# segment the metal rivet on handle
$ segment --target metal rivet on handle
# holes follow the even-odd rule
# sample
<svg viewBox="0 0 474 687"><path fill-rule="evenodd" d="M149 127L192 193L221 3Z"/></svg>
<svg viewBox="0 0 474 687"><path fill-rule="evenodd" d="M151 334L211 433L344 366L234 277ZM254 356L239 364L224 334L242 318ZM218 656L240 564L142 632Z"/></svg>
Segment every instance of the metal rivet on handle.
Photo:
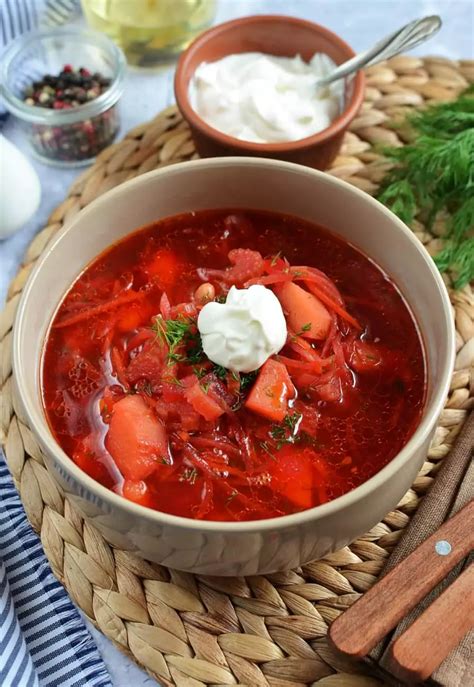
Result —
<svg viewBox="0 0 474 687"><path fill-rule="evenodd" d="M451 544L448 541L444 540L440 540L436 542L435 547L435 551L440 555L445 556L450 554L452 550Z"/></svg>

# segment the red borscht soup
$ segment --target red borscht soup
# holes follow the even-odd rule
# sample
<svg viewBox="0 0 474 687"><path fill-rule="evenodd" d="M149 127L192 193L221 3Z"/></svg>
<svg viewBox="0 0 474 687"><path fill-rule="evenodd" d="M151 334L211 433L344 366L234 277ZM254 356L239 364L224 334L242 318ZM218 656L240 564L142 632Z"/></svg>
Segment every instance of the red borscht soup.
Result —
<svg viewBox="0 0 474 687"><path fill-rule="evenodd" d="M159 511L197 519L240 521L282 516L325 503L360 485L384 467L404 446L419 422L424 400L425 372L423 349L414 319L393 282L361 252L326 230L293 217L261 211L210 210L171 217L137 231L105 251L86 268L64 298L52 322L45 346L42 383L46 414L55 439L78 466L101 484L130 500ZM284 347L255 370L243 373L215 364L204 354L197 322L200 311L210 301L225 302L229 288L247 289L254 284L263 285L277 296L286 321L287 335Z"/></svg>

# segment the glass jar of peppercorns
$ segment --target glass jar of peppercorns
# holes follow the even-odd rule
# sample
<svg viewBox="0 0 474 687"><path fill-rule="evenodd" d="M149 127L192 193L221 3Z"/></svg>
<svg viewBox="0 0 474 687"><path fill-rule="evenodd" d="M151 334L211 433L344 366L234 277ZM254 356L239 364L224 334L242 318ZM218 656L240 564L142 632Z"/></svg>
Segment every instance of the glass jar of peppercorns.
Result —
<svg viewBox="0 0 474 687"><path fill-rule="evenodd" d="M21 121L29 139L33 152L44 162L61 166L77 166L90 163L99 152L112 142L119 128L118 102L123 90L125 60L119 48L105 36L89 30L73 28L60 28L47 31L38 31L23 35L11 43L3 55L0 67L0 90L9 111Z"/></svg>

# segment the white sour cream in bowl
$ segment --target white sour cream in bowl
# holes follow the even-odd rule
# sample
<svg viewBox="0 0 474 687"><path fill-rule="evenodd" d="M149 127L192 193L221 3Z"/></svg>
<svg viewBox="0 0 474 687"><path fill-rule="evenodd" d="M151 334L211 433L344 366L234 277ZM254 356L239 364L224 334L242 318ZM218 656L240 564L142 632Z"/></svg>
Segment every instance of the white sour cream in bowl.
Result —
<svg viewBox="0 0 474 687"><path fill-rule="evenodd" d="M236 372L251 372L262 366L269 357L279 352L285 343L287 335L286 321L279 300L271 290L261 285L254 285L246 289L237 289L234 285L230 289L225 303L211 302L204 306L199 315L197 325L201 336L203 349L208 358L215 363Z"/></svg>
<svg viewBox="0 0 474 687"><path fill-rule="evenodd" d="M189 97L191 105L198 115L210 126L230 136L247 141L261 143L278 143L302 139L317 133L330 126L331 122L340 114L343 89L341 81L319 90L315 88L316 81L335 69L336 65L326 54L316 53L308 64L298 55L292 58L275 56L257 52L250 52L230 55L211 63L203 62L197 68L189 84Z"/></svg>

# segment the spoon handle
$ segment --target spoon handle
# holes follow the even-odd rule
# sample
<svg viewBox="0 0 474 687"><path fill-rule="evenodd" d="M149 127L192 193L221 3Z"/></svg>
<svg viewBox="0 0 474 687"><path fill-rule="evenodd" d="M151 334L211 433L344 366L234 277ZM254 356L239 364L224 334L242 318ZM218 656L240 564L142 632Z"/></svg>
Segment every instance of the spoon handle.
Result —
<svg viewBox="0 0 474 687"><path fill-rule="evenodd" d="M345 77L357 71L366 66L380 62L398 54L404 50L412 49L426 40L437 32L442 25L441 18L437 15L432 15L411 22L379 41L371 48L355 56L338 67L328 76L318 80L317 86L323 86Z"/></svg>

